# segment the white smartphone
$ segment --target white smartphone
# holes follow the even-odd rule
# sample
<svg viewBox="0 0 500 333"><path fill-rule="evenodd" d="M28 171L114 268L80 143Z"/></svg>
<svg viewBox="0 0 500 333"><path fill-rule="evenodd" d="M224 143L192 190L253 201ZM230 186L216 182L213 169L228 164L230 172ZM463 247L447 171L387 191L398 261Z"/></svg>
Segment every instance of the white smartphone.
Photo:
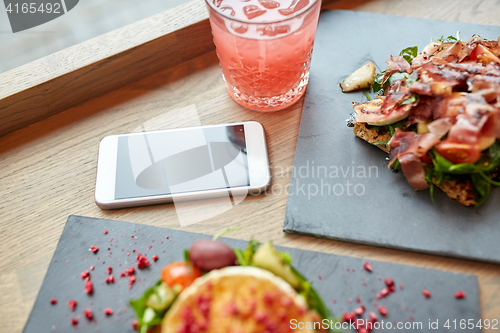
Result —
<svg viewBox="0 0 500 333"><path fill-rule="evenodd" d="M178 200L188 200L218 196L239 193L262 193L269 187L271 180L267 146L264 128L257 122L247 122L186 128L108 136L101 140L99 148L95 193L95 203L103 209L110 209L172 202Z"/></svg>

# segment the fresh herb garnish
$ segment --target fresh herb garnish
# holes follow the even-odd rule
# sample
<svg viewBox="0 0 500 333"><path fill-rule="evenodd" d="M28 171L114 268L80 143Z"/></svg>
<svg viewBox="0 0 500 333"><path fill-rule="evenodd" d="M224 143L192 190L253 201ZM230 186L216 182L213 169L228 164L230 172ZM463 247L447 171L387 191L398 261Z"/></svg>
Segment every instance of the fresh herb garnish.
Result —
<svg viewBox="0 0 500 333"><path fill-rule="evenodd" d="M412 94L410 97L404 100L400 103L397 105L399 106L411 104L418 104L419 100L420 100L420 96L416 94Z"/></svg>
<svg viewBox="0 0 500 333"><path fill-rule="evenodd" d="M412 63L413 58L415 58L418 54L418 47L416 46L412 46L414 47L408 47L404 49L400 52L400 56L403 56L406 61L411 65Z"/></svg>
<svg viewBox="0 0 500 333"><path fill-rule="evenodd" d="M436 177L438 185L448 174L457 175L463 175L466 179L469 177L472 184L476 202L476 206L480 206L487 198L491 189L491 185L500 186L500 182L494 181L489 174L500 165L500 139L493 143L477 162L471 163L455 164L449 161L433 149L428 153L432 161L434 169L433 177Z"/></svg>
<svg viewBox="0 0 500 333"><path fill-rule="evenodd" d="M146 304L150 296L154 294L157 288L163 283L160 279L156 284L145 291L141 298L134 300L130 301L130 304L134 310L138 319L139 329L139 333L146 333L152 328L156 325L160 324L165 314L167 309L163 311L157 311L147 306Z"/></svg>
<svg viewBox="0 0 500 333"><path fill-rule="evenodd" d="M389 139L385 140L372 143L374 145L385 145L391 140Z"/></svg>

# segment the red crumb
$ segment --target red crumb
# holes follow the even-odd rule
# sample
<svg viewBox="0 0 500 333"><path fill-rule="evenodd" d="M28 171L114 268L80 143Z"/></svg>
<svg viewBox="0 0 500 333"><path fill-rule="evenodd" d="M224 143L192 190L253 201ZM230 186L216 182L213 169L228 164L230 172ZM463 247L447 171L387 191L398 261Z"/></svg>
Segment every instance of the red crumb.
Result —
<svg viewBox="0 0 500 333"><path fill-rule="evenodd" d="M318 275L318 279L321 280L322 280L322 276L320 275Z"/></svg>
<svg viewBox="0 0 500 333"><path fill-rule="evenodd" d="M354 310L355 315L359 317L361 317L363 314L365 310L366 309L362 306Z"/></svg>
<svg viewBox="0 0 500 333"><path fill-rule="evenodd" d="M431 293L427 290L425 288L422 292L422 294L423 294L426 299L427 297L427 299L431 297Z"/></svg>
<svg viewBox="0 0 500 333"><path fill-rule="evenodd" d="M125 272L121 272L120 275L120 277L126 277L126 273Z"/></svg>
<svg viewBox="0 0 500 333"><path fill-rule="evenodd" d="M57 300L54 298L53 297L50 301L50 304L57 304Z"/></svg>
<svg viewBox="0 0 500 333"><path fill-rule="evenodd" d="M99 248L96 246L92 245L90 249L94 254L98 252Z"/></svg>
<svg viewBox="0 0 500 333"><path fill-rule="evenodd" d="M403 290L404 289L404 285L402 284L399 286L400 290Z"/></svg>
<svg viewBox="0 0 500 333"><path fill-rule="evenodd" d="M385 278L385 280L384 280L386 285L389 287L394 286L394 280L391 278Z"/></svg>
<svg viewBox="0 0 500 333"><path fill-rule="evenodd" d="M68 302L68 306L71 311L74 311L77 305L77 302L75 300L71 300Z"/></svg>
<svg viewBox="0 0 500 333"><path fill-rule="evenodd" d="M363 266L365 270L370 271L368 272L372 272L372 268L369 262L365 262Z"/></svg>
<svg viewBox="0 0 500 333"><path fill-rule="evenodd" d="M106 279L105 281L109 284L110 283L115 283L115 279L114 279L113 275L109 275Z"/></svg>
<svg viewBox="0 0 500 333"><path fill-rule="evenodd" d="M455 294L455 298L459 299L464 298L466 297L466 293L463 291L457 291Z"/></svg>
<svg viewBox="0 0 500 333"><path fill-rule="evenodd" d="M81 273L81 278L82 280L90 277L90 274L88 270L85 271Z"/></svg>
<svg viewBox="0 0 500 333"><path fill-rule="evenodd" d="M150 250L152 247L152 245L149 245L147 249L148 250Z"/></svg>
<svg viewBox="0 0 500 333"><path fill-rule="evenodd" d="M105 308L104 310L104 314L107 316L109 316L113 314L113 312L111 308Z"/></svg>
<svg viewBox="0 0 500 333"><path fill-rule="evenodd" d="M135 274L135 270L134 266L131 266L130 268L125 271L125 273L129 276Z"/></svg>
<svg viewBox="0 0 500 333"><path fill-rule="evenodd" d="M154 262L155 260L155 262L159 259L158 255L154 255L152 258Z"/></svg>
<svg viewBox="0 0 500 333"><path fill-rule="evenodd" d="M345 312L342 317L342 321L345 322L354 322L356 321L355 314L353 313L349 313Z"/></svg>
<svg viewBox="0 0 500 333"><path fill-rule="evenodd" d="M88 320L92 320L93 318L93 313L91 309L89 308L85 310L84 313L85 316Z"/></svg>
<svg viewBox="0 0 500 333"><path fill-rule="evenodd" d="M109 231L105 230L104 229L103 234L108 234L108 232Z"/></svg>
<svg viewBox="0 0 500 333"><path fill-rule="evenodd" d="M144 256L139 252L137 255L137 267L140 269L148 267L150 264L150 263L146 257Z"/></svg>
<svg viewBox="0 0 500 333"><path fill-rule="evenodd" d="M388 313L387 308L383 306L379 306L378 309L379 312L382 316L387 317Z"/></svg>
<svg viewBox="0 0 500 333"><path fill-rule="evenodd" d="M357 301L357 303L361 303L361 300L358 296Z"/></svg>
<svg viewBox="0 0 500 333"><path fill-rule="evenodd" d="M166 236L166 239L169 239L169 236Z"/></svg>
<svg viewBox="0 0 500 333"><path fill-rule="evenodd" d="M109 274L113 273L112 272L112 267L111 266L107 268L108 275Z"/></svg>
<svg viewBox="0 0 500 333"><path fill-rule="evenodd" d="M138 322L139 321L135 320L132 322L132 326L133 330L137 331L138 329Z"/></svg>
<svg viewBox="0 0 500 333"><path fill-rule="evenodd" d="M93 271L95 268L95 266L91 266L90 269L91 270Z"/></svg>
<svg viewBox="0 0 500 333"><path fill-rule="evenodd" d="M85 285L85 293L90 294L94 293L93 292L93 282L91 281L87 281Z"/></svg>
<svg viewBox="0 0 500 333"><path fill-rule="evenodd" d="M78 319L74 318L72 318L71 321L71 325L75 326L78 325Z"/></svg>
<svg viewBox="0 0 500 333"><path fill-rule="evenodd" d="M378 318L375 312L371 311L370 310L369 315L371 320L373 321L377 321L378 319Z"/></svg>
<svg viewBox="0 0 500 333"><path fill-rule="evenodd" d="M129 290L131 289L136 280L136 277L134 275L130 275L132 276L129 276Z"/></svg>

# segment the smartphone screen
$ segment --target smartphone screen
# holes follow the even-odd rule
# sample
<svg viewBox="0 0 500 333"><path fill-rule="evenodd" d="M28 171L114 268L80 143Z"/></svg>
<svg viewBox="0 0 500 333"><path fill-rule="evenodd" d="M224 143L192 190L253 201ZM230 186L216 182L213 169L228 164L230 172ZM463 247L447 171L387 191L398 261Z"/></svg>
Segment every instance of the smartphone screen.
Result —
<svg viewBox="0 0 500 333"><path fill-rule="evenodd" d="M137 133L118 137L115 191L115 200L148 196L163 195L215 189L249 186L250 182L244 125L221 126L153 132Z"/></svg>

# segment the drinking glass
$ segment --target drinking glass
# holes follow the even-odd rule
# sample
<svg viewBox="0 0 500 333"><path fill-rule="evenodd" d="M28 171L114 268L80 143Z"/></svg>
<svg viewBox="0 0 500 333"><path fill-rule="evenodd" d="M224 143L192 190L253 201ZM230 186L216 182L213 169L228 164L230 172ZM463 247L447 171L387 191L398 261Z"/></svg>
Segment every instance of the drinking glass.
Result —
<svg viewBox="0 0 500 333"><path fill-rule="evenodd" d="M308 83L310 63L321 5L321 0L206 0L213 37L227 89L236 102L250 109L261 111L275 111L283 109L297 102L305 92Z"/></svg>

